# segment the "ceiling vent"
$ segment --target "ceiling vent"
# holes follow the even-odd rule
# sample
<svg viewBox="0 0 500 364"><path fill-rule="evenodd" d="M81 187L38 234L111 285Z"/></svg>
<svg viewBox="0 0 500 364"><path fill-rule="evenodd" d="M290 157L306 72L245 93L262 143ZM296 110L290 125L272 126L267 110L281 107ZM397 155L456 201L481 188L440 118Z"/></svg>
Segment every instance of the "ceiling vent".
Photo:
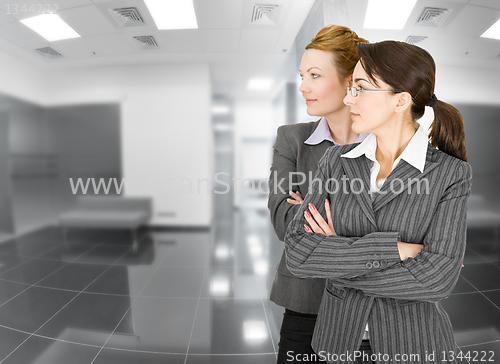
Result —
<svg viewBox="0 0 500 364"><path fill-rule="evenodd" d="M409 35L405 42L409 44L411 44L415 45L422 42L426 39L427 39L427 36L419 36Z"/></svg>
<svg viewBox="0 0 500 364"><path fill-rule="evenodd" d="M440 27L451 12L451 9L441 8L429 7L425 7L423 10L416 23L416 25L428 26L433 27Z"/></svg>
<svg viewBox="0 0 500 364"><path fill-rule="evenodd" d="M258 25L275 25L277 24L279 9L279 5L263 4L255 4L252 11L252 15L250 23Z"/></svg>
<svg viewBox="0 0 500 364"><path fill-rule="evenodd" d="M121 27L129 27L142 26L146 25L146 24L137 8L133 7L128 7L124 8L109 9L109 10L115 19Z"/></svg>
<svg viewBox="0 0 500 364"><path fill-rule="evenodd" d="M49 59L62 58L63 56L58 52L52 48L50 47L44 47L42 48L38 48L34 50L36 53L44 57Z"/></svg>
<svg viewBox="0 0 500 364"><path fill-rule="evenodd" d="M148 49L155 49L159 48L159 47L156 41L153 36L133 36L134 40L136 44L141 50Z"/></svg>

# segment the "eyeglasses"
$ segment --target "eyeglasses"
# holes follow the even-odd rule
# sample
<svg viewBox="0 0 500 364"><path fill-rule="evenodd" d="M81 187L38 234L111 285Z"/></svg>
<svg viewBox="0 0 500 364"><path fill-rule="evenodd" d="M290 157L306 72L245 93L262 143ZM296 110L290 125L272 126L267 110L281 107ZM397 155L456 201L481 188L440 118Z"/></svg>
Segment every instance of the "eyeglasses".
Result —
<svg viewBox="0 0 500 364"><path fill-rule="evenodd" d="M354 97L357 97L359 93L360 92L364 91L375 92L386 92L399 93L402 91L392 90L371 90L363 89L362 87L359 89L355 87L347 87L347 93Z"/></svg>

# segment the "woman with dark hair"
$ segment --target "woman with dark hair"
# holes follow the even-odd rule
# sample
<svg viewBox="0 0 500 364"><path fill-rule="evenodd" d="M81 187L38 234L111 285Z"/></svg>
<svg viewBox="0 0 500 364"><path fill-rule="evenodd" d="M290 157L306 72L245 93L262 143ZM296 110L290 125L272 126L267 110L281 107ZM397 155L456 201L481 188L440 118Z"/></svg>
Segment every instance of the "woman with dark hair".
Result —
<svg viewBox="0 0 500 364"><path fill-rule="evenodd" d="M354 132L351 128L352 122L349 109L343 102L355 66L359 59L356 44L367 41L345 26L330 25L322 28L306 47L299 69L302 80L299 89L305 99L308 114L321 117L319 121L281 126L278 130L274 151L269 184L270 191L268 205L273 226L279 239L283 240L288 225L298 210L304 197L308 192L310 181L316 170L320 159L329 146L363 141L367 135ZM283 253L272 288L270 298L273 302L285 308L280 334L278 363L289 363L308 355L312 362L316 362L311 345L311 341L318 311L325 285L325 279L301 279L288 271Z"/></svg>
<svg viewBox="0 0 500 364"><path fill-rule="evenodd" d="M439 302L450 295L458 279L465 251L467 198L470 194L472 171L467 161L463 120L457 109L438 99L434 93L436 64L428 52L416 46L394 41L385 42L358 45L360 60L354 69L353 82L344 101L350 107L353 131L373 133L361 143L329 148L320 162L313 186L290 225L285 238L286 264L292 273L305 278L323 278L327 280L312 343L314 350L332 363L371 362L452 363L457 361L457 351L449 318ZM416 121L423 115L426 106L432 107L435 115L431 128L431 144L426 133Z"/></svg>

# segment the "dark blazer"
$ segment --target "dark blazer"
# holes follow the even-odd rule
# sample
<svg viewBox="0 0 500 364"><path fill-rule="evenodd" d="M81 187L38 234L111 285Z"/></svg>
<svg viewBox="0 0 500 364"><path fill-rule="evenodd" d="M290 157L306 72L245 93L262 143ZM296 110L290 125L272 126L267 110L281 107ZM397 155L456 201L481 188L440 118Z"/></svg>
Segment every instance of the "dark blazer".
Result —
<svg viewBox="0 0 500 364"><path fill-rule="evenodd" d="M359 349L366 323L369 324L371 346L374 353L389 354L393 359L395 354L420 354L420 363L425 363L425 353L435 353L437 363L442 352L456 351L450 319L439 302L450 295L458 279L465 251L466 237L466 209L472 181L472 171L469 164L428 146L425 168L423 173L402 160L390 174L372 203L369 193L370 161L364 156L350 159L339 157L359 144L351 144L328 149L321 161L316 176L323 182L330 178L336 179L340 186L337 193L329 193L317 183L313 184L314 191L308 195L288 229L285 240L288 267L292 273L301 277L326 278L327 282L315 329L312 345L315 352L339 353L352 352ZM303 226L306 222L303 214L310 202L325 216L324 200L330 199L334 229L339 236L305 233ZM401 262L397 247L397 241L423 244L423 249L416 257ZM351 181L359 177L366 188L360 193L353 193L347 181L345 194L341 180L343 176ZM429 184L428 195L423 190L417 193L417 181L424 182L426 178ZM359 179L353 185L353 190L359 191ZM392 181L401 181L405 184L393 183L393 192L390 187ZM335 186L331 185L328 191L333 192Z"/></svg>
<svg viewBox="0 0 500 364"><path fill-rule="evenodd" d="M304 143L318 126L318 122L303 123L282 126L278 128L277 136L275 144L269 184L269 192L268 207L270 211L272 224L279 239L283 241L288 225L301 205L290 205L287 201L289 189L289 182L294 182L293 191L300 190L302 197L306 196L309 186L309 175L314 176L323 153L333 144L327 140L317 145L308 145ZM294 311L304 313L317 314L323 293L325 284L325 279L302 279L290 273L286 265L284 252L277 268L277 273L271 289L270 299L277 304ZM301 185L296 184L303 179L297 175L290 176L289 172L302 172L308 179ZM281 186L285 193L274 187L282 181Z"/></svg>

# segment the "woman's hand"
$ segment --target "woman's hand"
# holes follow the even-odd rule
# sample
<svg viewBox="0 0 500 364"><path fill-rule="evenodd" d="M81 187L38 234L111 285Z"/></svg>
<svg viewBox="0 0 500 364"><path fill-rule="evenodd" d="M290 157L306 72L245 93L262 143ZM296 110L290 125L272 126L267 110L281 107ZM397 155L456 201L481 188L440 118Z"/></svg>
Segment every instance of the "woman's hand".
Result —
<svg viewBox="0 0 500 364"><path fill-rule="evenodd" d="M294 205L298 205L302 204L303 200L303 197L302 197L300 192L298 191L296 192L290 191L289 194L292 198L287 198L287 202L290 204Z"/></svg>
<svg viewBox="0 0 500 364"><path fill-rule="evenodd" d="M305 224L304 225L306 232L313 233L317 233L322 234L327 236L332 235L337 235L334 229L331 214L330 204L328 199L325 200L325 209L327 217L328 223L324 219L312 204L310 202L308 207L310 212L306 211L304 213L306 220L309 224L311 228Z"/></svg>
<svg viewBox="0 0 500 364"><path fill-rule="evenodd" d="M418 244L406 243L398 241L397 243L398 245L399 254L402 261L403 261L411 257L411 258L415 258L418 253L423 249L423 245L422 244Z"/></svg>

